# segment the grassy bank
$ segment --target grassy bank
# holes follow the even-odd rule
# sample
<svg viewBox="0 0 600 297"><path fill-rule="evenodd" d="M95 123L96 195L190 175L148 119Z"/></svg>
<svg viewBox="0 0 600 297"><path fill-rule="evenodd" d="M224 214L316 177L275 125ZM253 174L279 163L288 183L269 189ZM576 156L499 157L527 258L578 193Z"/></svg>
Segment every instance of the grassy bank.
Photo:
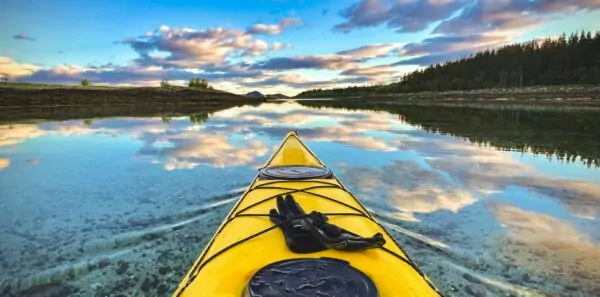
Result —
<svg viewBox="0 0 600 297"><path fill-rule="evenodd" d="M121 87L93 86L89 87L22 83L0 84L0 107L35 107L58 106L94 106L117 105L197 105L226 107L238 104L260 101L261 99L250 98L218 90L200 89L172 86L164 88L154 87Z"/></svg>
<svg viewBox="0 0 600 297"><path fill-rule="evenodd" d="M410 93L370 94L362 94L358 92L352 96L348 95L344 96L316 96L307 98L333 98L343 100L359 101L375 103L391 103L425 105L452 105L475 104L510 105L547 105L564 106L568 105L579 106L591 106L600 107L600 86L554 86L550 87L503 88L484 89L463 91L441 91L439 92L429 91Z"/></svg>

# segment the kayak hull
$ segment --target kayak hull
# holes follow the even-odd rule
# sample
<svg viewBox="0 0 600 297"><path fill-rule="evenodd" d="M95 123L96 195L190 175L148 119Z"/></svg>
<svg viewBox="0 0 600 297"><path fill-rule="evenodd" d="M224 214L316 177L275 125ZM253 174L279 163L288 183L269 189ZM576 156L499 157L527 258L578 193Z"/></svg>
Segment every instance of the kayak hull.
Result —
<svg viewBox="0 0 600 297"><path fill-rule="evenodd" d="M271 263L291 259L328 257L346 261L370 278L374 283L380 296L417 296L424 297L441 295L418 269L386 231L342 184L336 177L293 180L277 179L265 179L257 176L226 217L216 233L181 282L173 296L244 296L249 282L255 273ZM291 252L286 245L282 231L271 221L267 215L271 209L276 209L276 196L291 194L308 214L313 210L340 215L329 215L329 222L362 236L369 237L377 233L382 233L386 241L384 248L377 248L354 252L329 249L315 253L299 254ZM307 148L295 132L290 132L265 166L266 168L279 166L300 165L326 168L324 164Z"/></svg>

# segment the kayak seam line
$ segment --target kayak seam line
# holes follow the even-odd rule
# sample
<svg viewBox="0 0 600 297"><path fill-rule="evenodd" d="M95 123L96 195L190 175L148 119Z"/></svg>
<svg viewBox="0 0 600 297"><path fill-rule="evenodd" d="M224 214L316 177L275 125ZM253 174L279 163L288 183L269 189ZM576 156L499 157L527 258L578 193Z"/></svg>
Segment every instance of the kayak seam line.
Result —
<svg viewBox="0 0 600 297"><path fill-rule="evenodd" d="M278 183L291 183L289 182L296 183L302 183L302 182L306 183L310 182L324 184L338 187L340 186L334 183L317 180L313 179L297 180L287 180L281 179L279 180L274 180L261 184L255 185L252 189L262 188L261 187Z"/></svg>
<svg viewBox="0 0 600 297"><path fill-rule="evenodd" d="M273 187L264 187L261 189L267 189L271 188L287 190L292 190L285 193L280 193L256 202L232 214L224 223L213 237L215 237L232 221L239 215L243 212L255 206L276 198L277 196L290 194L299 192L303 192L312 195L329 200L336 203L341 204L350 208L358 212L362 216L377 224L372 217L364 213L360 210L354 207L343 202L337 201L329 197L322 195L310 192L308 190L319 188L337 188L342 190L347 193L348 193L345 189L341 189L338 185L334 186L315 186L302 189L296 189ZM203 259L208 253L208 248L206 252L202 257L197 263L197 265L192 269L192 273L200 270L208 260ZM247 192L245 196L256 188L256 187L251 189ZM187 282L193 281L191 275ZM213 257L216 253L209 257L209 259Z"/></svg>
<svg viewBox="0 0 600 297"><path fill-rule="evenodd" d="M235 217L235 216L248 209L252 207L267 201L275 198L280 195L284 195L298 192L308 190L312 188L329 188L333 186L315 186L303 189L295 189L292 191L285 193L280 193L276 195L257 202L237 212L237 214L234 209L230 214L229 218L224 222L213 236L213 239L222 232L222 231ZM189 274L188 283L192 281L192 274L200 269L197 267L202 267L204 262L207 262L203 259L208 255L209 250L212 246L212 238L211 241L203 253L200 258L196 263ZM244 196L245 197L252 191L256 188L252 188L248 189ZM183 287L179 294L176 296L180 296L180 294L183 290ZM236 207L240 205L236 204Z"/></svg>
<svg viewBox="0 0 600 297"><path fill-rule="evenodd" d="M323 215L330 216L341 216L345 215L352 216L357 216L366 217L361 213L322 213ZM239 214L234 216L236 217L240 217L249 216L247 217L255 216L259 216L266 217L270 216L270 214L258 213L251 213L249 214Z"/></svg>
<svg viewBox="0 0 600 297"><path fill-rule="evenodd" d="M179 297L183 292L193 281L200 272L202 268L203 268L211 261L218 256L222 254L232 248L242 243L259 236L277 228L294 220L299 218L308 217L308 214L298 216L279 222L279 223L265 229L235 242L220 250L206 259L203 263L193 270L185 286L180 290L176 296Z"/></svg>
<svg viewBox="0 0 600 297"><path fill-rule="evenodd" d="M432 289L442 297L445 296L428 280L426 276L419 268L414 262L408 254L398 243L381 223L373 217L371 216L372 221L376 223L383 231L393 242L402 253L406 256L406 260L413 264L411 265ZM352 193L352 192L346 190L347 193L360 205L364 208L364 207ZM334 175L334 177L339 183L343 185L339 179Z"/></svg>
<svg viewBox="0 0 600 297"><path fill-rule="evenodd" d="M265 185L269 185L274 183L283 182L290 182L286 180L277 180L279 181L274 181L270 182L260 185L255 186L246 190L242 197L246 197L248 194L256 189L261 189L261 186ZM332 186L338 187L340 186L333 183L329 183L321 181L305 180L299 180L293 182L315 182L324 184ZM236 203L236 204L231 211L227 217L231 217L235 212L236 214L237 208L238 208L240 203ZM257 176L253 182L257 182L255 181L258 180L258 176Z"/></svg>
<svg viewBox="0 0 600 297"><path fill-rule="evenodd" d="M300 192L304 192L310 194L314 194L310 192L307 191L310 190L320 188L336 188L338 187L328 186L315 186L306 188L302 189L284 188L281 189L290 190L289 192L283 193L279 193L268 197L262 200L256 202L246 207L245 207L235 213L241 213L257 205L261 204L265 202L273 199L277 197L278 196L296 193ZM252 188L248 193L256 189ZM269 188L263 187L265 188L260 188L263 189L271 189ZM235 216L235 214L232 215ZM271 187L274 188L276 187ZM229 217L232 218L234 217Z"/></svg>
<svg viewBox="0 0 600 297"><path fill-rule="evenodd" d="M316 155L315 153L310 150L298 136L297 133L294 135L300 144L310 153L312 157L316 159L319 164L325 167L326 167L322 162Z"/></svg>
<svg viewBox="0 0 600 297"><path fill-rule="evenodd" d="M316 188L328 188L328 186L316 186L303 189L288 189L293 191L286 193L281 193L253 204L235 213L240 204L241 200L236 204L228 216L230 217L225 221L211 240L206 248L206 250L193 268L189 273L190 276L186 284L179 291L176 296L180 296L186 288L188 288L204 266L217 256L236 245L244 242L265 233L278 227L277 224L241 240L219 251L203 262L204 257L208 254L208 250L212 245L213 241L226 225L238 216L251 216L256 214L242 214L241 212L245 211L252 207L274 198L279 195L284 195L299 192L303 192L338 202L328 197L313 193L307 191ZM340 184L338 185L322 181L308 180L295 180L292 182L316 182L331 185L330 187L338 188L348 193L353 199L364 211L359 210L349 205L349 207L360 212L352 215L364 216L373 222L382 229L384 233L388 236L401 252L405 254L406 258L382 246L383 250L393 255L413 268L434 291L442 297L444 296L427 278L424 273L420 270L408 255L391 235L371 214L344 185L334 173L331 177ZM320 165L326 167L324 163L310 150L298 136L296 130L294 134L288 134L279 147L263 167L268 167L282 149L286 141L293 136L307 151L316 161ZM241 197L246 197L252 190L261 188L270 189L262 186L283 182L291 182L287 180L277 180L250 188ZM258 180L258 176L254 179L253 183ZM284 220L281 224L288 223Z"/></svg>
<svg viewBox="0 0 600 297"><path fill-rule="evenodd" d="M299 189L300 191L298 192L303 192L312 195L337 203L352 209L360 213L364 216L368 218L371 218L368 215L359 209L355 207L344 202L339 201L327 196L307 191L307 190L311 190L313 188L308 188L304 189ZM293 190L293 188L279 187L265 187L262 189L268 189L287 190ZM242 210L237 213L244 211ZM336 187L334 188L338 188L340 187ZM270 198L268 199L272 199L274 198Z"/></svg>
<svg viewBox="0 0 600 297"><path fill-rule="evenodd" d="M406 259L393 251L388 249L388 248L381 246L380 248L383 250L399 259L413 268L430 287L431 288L438 294L442 297L444 297L444 295L428 280L426 276L416 265L412 260L408 259L408 255L406 255L407 257Z"/></svg>

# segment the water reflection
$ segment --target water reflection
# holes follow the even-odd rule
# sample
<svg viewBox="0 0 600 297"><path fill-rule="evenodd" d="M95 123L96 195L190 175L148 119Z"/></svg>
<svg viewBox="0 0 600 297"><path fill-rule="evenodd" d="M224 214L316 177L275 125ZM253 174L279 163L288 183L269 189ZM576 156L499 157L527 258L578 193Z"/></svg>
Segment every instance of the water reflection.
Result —
<svg viewBox="0 0 600 297"><path fill-rule="evenodd" d="M376 110L389 112L397 115L401 120L421 128L426 131L455 136L466 139L473 143L481 145L489 145L501 149L545 155L550 160L554 159L562 161L571 162L579 160L589 166L600 166L600 128L599 110L584 108L519 106L511 107L495 106L490 104L479 106L433 106L405 105L348 101L331 100L329 101L301 101L302 105L318 108L331 107L343 108L350 110Z"/></svg>
<svg viewBox="0 0 600 297"><path fill-rule="evenodd" d="M10 165L10 159L6 158L0 158L0 170L2 170L6 168Z"/></svg>
<svg viewBox="0 0 600 297"><path fill-rule="evenodd" d="M93 296L97 295L168 296L213 233L232 204L289 130L296 129L307 143L383 223L418 264L448 296L492 296L521 295L598 296L599 261L600 169L592 166L598 159L596 130L586 128L598 118L584 112L581 117L565 116L572 124L554 114L544 115L529 111L504 113L485 109L481 111L440 108L438 113L430 107L387 107L383 110L329 107L341 103L330 101L305 103L283 102L183 114L157 114L151 117L95 118L31 123L0 124L0 237L1 293L46 294ZM532 152L553 155L570 162L552 162ZM587 138L583 145L571 141Z"/></svg>
<svg viewBox="0 0 600 297"><path fill-rule="evenodd" d="M513 265L525 266L529 270L534 272L538 275L544 275L555 279L557 283L566 285L566 292L571 291L574 296L579 292L598 292L597 284L589 282L600 279L600 249L597 242L588 234L581 233L572 223L544 214L524 210L509 204L495 203L489 206L495 217L506 229L506 233L496 238L496 246L503 246L507 248L496 248L495 252L507 262Z"/></svg>

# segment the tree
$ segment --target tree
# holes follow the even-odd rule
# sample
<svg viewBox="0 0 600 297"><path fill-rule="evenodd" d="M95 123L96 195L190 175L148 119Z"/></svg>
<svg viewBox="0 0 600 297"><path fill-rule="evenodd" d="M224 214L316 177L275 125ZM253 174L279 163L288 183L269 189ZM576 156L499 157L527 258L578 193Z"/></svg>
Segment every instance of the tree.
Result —
<svg viewBox="0 0 600 297"><path fill-rule="evenodd" d="M4 74L0 74L0 81L5 82L3 83L8 84L8 75Z"/></svg>
<svg viewBox="0 0 600 297"><path fill-rule="evenodd" d="M595 33L582 31L571 35L563 34L556 38L549 38L522 43L509 44L496 49L491 49L440 64L436 64L404 75L399 82L384 86L354 86L343 88L309 90L296 95L300 97L328 97L398 92L396 93L430 91L469 90L488 88L513 88L522 87L582 84L596 85L600 83L600 35L600 30Z"/></svg>
<svg viewBox="0 0 600 297"><path fill-rule="evenodd" d="M168 80L163 80L162 82L161 80L160 86L163 88L169 88L171 86Z"/></svg>
<svg viewBox="0 0 600 297"><path fill-rule="evenodd" d="M196 113L190 115L190 121L194 124L200 124L205 122L209 119L209 115L206 113Z"/></svg>
<svg viewBox="0 0 600 297"><path fill-rule="evenodd" d="M210 87L206 79L198 78L193 78L189 81L188 85L190 88L209 89Z"/></svg>
<svg viewBox="0 0 600 297"><path fill-rule="evenodd" d="M86 78L85 80L84 78L81 82L81 84L83 87L87 87L91 86L91 84L90 80Z"/></svg>

